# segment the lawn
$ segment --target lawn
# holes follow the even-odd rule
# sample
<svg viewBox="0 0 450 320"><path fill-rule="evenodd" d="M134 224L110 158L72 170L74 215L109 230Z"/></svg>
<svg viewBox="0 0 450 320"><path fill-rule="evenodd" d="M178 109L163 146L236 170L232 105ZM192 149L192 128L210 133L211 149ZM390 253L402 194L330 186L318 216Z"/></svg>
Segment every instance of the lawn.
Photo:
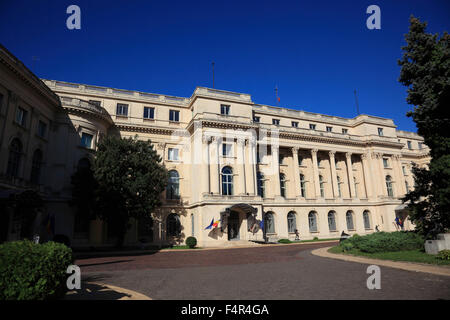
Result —
<svg viewBox="0 0 450 320"><path fill-rule="evenodd" d="M357 256L361 256L370 258L386 260L399 261L411 262L422 263L438 265L450 265L450 260L445 260L437 259L435 255L431 255L424 252L419 249L413 250L409 250L392 252L388 252L370 253L362 252L358 249L352 249L346 252L342 252L342 250L338 245L327 250L331 253L345 254Z"/></svg>

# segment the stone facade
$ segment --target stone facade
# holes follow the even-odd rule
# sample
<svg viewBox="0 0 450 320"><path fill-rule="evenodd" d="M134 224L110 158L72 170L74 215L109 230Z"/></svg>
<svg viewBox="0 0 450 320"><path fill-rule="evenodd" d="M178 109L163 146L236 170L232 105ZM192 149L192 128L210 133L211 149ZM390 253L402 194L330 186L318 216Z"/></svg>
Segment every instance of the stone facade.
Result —
<svg viewBox="0 0 450 320"><path fill-rule="evenodd" d="M67 234L74 246L111 244L106 224L98 220L78 229L74 212L67 204L71 194L70 178L83 158L92 161L99 138L115 130L122 136L152 141L171 175L171 184L162 196L163 206L151 213L146 221L134 221L126 237L127 244L147 243L152 244L183 243L187 236L195 235L200 246L232 245L251 240L294 238L296 228L301 239L336 238L342 232L364 234L379 231L392 231L396 229L394 222L396 215L405 216L399 199L415 184L410 170L413 161L423 167L429 160L428 149L423 143L423 138L414 133L398 130L391 119L362 115L350 119L258 104L247 94L197 87L191 97L187 98L49 80L39 80L2 46L0 52L0 149L1 190L20 190L26 187L37 188L47 200L46 211L56 217L56 233ZM22 145L18 172L11 177L11 143L17 138ZM40 181L30 184L34 151L41 150ZM8 240L14 239L14 212L9 212ZM20 109L26 109L28 119L24 126L19 124ZM45 122L47 130L44 137L39 135L39 121ZM205 229L212 221L220 220L217 228ZM414 228L407 219L403 228ZM260 226L260 221L264 222L264 233Z"/></svg>

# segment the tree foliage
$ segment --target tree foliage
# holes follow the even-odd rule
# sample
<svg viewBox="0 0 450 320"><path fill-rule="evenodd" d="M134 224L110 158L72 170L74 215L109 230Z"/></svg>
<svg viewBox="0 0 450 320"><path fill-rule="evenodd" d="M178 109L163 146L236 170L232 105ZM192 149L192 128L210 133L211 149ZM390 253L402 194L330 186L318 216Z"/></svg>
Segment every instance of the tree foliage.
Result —
<svg viewBox="0 0 450 320"><path fill-rule="evenodd" d="M399 82L407 87L407 102L415 106L413 110L408 112L407 116L412 117L417 126L418 132L424 139L425 144L429 147L431 160L427 168L420 168L414 164L413 171L415 178L415 188L403 198L404 202L409 201L408 207L411 211L410 218L416 225L419 232L428 238L433 238L439 233L448 231L450 224L450 132L449 128L450 86L450 36L446 31L441 37L426 32L427 23L411 16L410 21L409 33L405 35L406 46L402 47L403 53L402 59L398 61L401 68Z"/></svg>

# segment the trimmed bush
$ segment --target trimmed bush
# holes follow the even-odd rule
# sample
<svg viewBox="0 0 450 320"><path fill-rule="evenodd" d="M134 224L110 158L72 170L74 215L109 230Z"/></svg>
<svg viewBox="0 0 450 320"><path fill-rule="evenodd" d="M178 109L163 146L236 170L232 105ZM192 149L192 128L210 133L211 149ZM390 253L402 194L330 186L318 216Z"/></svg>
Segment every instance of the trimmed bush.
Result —
<svg viewBox="0 0 450 320"><path fill-rule="evenodd" d="M371 253L382 252L391 252L409 250L414 250L418 249L423 250L424 246L424 239L418 234L414 232L402 231L396 232L377 232L369 235L361 236L357 236L355 235L343 241L340 245L341 247L348 243L352 244L353 248L358 249L363 252Z"/></svg>
<svg viewBox="0 0 450 320"><path fill-rule="evenodd" d="M441 250L436 257L437 259L444 260L450 260L450 250Z"/></svg>
<svg viewBox="0 0 450 320"><path fill-rule="evenodd" d="M319 240L319 238L318 237L314 237L313 240Z"/></svg>
<svg viewBox="0 0 450 320"><path fill-rule="evenodd" d="M277 241L280 243L288 244L293 242L288 239L281 239Z"/></svg>
<svg viewBox="0 0 450 320"><path fill-rule="evenodd" d="M3 243L0 247L0 300L43 300L56 299L62 297L66 291L66 280L68 276L66 272L68 266L73 263L73 259L72 250L63 244L54 242L48 242L44 244L36 244L28 240Z"/></svg>
<svg viewBox="0 0 450 320"><path fill-rule="evenodd" d="M197 245L197 241L196 238L191 236L186 239L186 244L189 248L193 248Z"/></svg>

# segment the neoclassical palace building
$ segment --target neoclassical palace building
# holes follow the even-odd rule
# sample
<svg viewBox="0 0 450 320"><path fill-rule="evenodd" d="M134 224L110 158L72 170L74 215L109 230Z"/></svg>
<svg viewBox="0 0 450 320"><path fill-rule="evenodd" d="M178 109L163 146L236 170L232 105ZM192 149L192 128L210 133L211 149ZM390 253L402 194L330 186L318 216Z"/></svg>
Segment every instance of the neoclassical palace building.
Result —
<svg viewBox="0 0 450 320"><path fill-rule="evenodd" d="M45 201L45 209L40 215L41 220L52 217L56 234L65 234L75 246L106 246L115 243L107 224L99 220L81 221L69 204L71 197L71 177L78 167L91 165L99 140L112 133L152 141L169 173L168 187L161 196L163 205L143 219L132 223L125 239L128 245L182 243L189 236L195 236L202 247L236 245L266 240L294 239L296 230L302 240L317 238L338 238L342 231L361 234L396 230L395 219L399 215L403 221L408 215L399 199L415 185L411 170L412 162L424 167L429 160L428 149L423 143L423 138L415 133L397 130L393 120L367 115L345 118L259 104L253 101L251 95L202 87L196 87L191 97L179 97L38 78L4 47L0 47L0 198L29 189L39 192ZM3 203L1 207L1 241L20 239L20 218L15 216L14 209ZM403 228L410 229L414 227L406 218Z"/></svg>

